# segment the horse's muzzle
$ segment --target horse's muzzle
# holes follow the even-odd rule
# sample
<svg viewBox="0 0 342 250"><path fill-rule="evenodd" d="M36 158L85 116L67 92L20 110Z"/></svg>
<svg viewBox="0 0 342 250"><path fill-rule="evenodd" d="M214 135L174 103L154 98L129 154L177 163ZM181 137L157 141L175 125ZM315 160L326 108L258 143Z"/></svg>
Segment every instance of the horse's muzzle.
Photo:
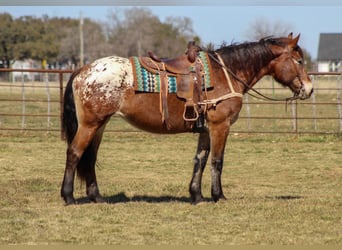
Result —
<svg viewBox="0 0 342 250"><path fill-rule="evenodd" d="M311 81L306 81L308 82L303 82L299 91L297 94L298 98L302 100L304 100L310 98L313 92L313 86Z"/></svg>

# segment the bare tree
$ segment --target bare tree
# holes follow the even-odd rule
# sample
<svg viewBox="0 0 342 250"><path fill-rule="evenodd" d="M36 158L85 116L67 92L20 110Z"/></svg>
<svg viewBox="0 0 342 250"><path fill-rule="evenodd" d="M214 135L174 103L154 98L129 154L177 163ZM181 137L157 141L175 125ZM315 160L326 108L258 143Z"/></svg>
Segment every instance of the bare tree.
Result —
<svg viewBox="0 0 342 250"><path fill-rule="evenodd" d="M104 32L102 28L102 24L95 22L89 19L85 19L83 27L84 51L84 58L86 62L90 62L98 58L103 57L108 55L112 55L110 47L106 40ZM78 65L80 58L80 50L79 25L76 21L75 24L71 26L63 27L63 31L65 34L64 38L60 42L60 46L59 61L65 62L66 61L72 61L72 64Z"/></svg>
<svg viewBox="0 0 342 250"><path fill-rule="evenodd" d="M114 54L125 57L146 55L148 50L152 50L161 57L173 57L181 53L183 53L187 45L188 40L199 39L194 33L191 20L187 18L167 18L165 22L161 22L158 17L154 15L149 9L136 7L122 11L116 9L110 13L107 28L108 39L113 49Z"/></svg>
<svg viewBox="0 0 342 250"><path fill-rule="evenodd" d="M271 21L265 18L261 17L253 21L245 33L245 35L247 39L256 40L270 36L274 36L276 37L283 36L287 36L290 32L294 32L294 28L292 24L281 21L282 20Z"/></svg>
<svg viewBox="0 0 342 250"><path fill-rule="evenodd" d="M280 37L282 36L287 37L289 33L294 32L295 32L295 29L293 25L280 20L272 21L262 17L260 17L251 23L249 27L245 33L246 38L248 39L255 40L259 40L262 38L268 37L269 36ZM304 54L305 62L305 67L309 70L313 69L312 68L312 60L311 56L308 51L303 48L302 49Z"/></svg>

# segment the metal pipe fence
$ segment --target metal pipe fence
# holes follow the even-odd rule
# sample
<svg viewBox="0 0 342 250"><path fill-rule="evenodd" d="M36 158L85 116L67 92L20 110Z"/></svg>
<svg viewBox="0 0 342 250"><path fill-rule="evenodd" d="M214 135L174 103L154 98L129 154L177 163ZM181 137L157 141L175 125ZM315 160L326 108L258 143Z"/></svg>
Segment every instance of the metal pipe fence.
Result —
<svg viewBox="0 0 342 250"><path fill-rule="evenodd" d="M288 134L331 134L338 135L342 134L341 73L324 73L310 72L314 88L314 93L310 99L303 101L294 101L290 103L263 101L248 95L244 95L244 104L237 122L232 127L231 132L236 134L243 133ZM28 131L61 133L61 125L63 105L63 95L65 86L72 70L14 69L0 69L0 134L9 131L16 131L21 132ZM287 97L292 95L289 90L280 86L269 77L265 77L255 86L259 91L273 97ZM135 132L140 131L114 116L107 126L106 132ZM32 77L28 78L26 73L32 73L36 77L32 82ZM15 79L11 76L11 72L20 72L21 77L16 73Z"/></svg>

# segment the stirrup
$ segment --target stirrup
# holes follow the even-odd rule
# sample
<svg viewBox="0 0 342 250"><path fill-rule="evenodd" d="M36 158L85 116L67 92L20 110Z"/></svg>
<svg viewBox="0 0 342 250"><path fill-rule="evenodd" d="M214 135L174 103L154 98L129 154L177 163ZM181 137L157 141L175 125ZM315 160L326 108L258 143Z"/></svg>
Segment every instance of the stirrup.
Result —
<svg viewBox="0 0 342 250"><path fill-rule="evenodd" d="M187 101L184 106L183 119L186 121L196 121L198 119L199 115L199 114L193 102L194 101ZM195 112L195 116L193 117L186 117L186 112L188 107L192 107Z"/></svg>

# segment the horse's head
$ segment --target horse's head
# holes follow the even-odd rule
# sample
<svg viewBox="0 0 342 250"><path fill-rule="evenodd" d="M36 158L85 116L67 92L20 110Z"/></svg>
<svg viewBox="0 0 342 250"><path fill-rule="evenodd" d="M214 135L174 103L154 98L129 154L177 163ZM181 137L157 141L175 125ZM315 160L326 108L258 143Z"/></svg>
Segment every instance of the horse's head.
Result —
<svg viewBox="0 0 342 250"><path fill-rule="evenodd" d="M292 33L290 33L287 38L283 38L267 39L267 42L275 58L271 61L270 66L270 72L274 79L283 85L288 87L293 91L294 95L293 99L306 99L310 97L313 91L312 83L304 67L303 62L304 64L303 52L299 46L298 47L298 42L300 35L294 38L292 37Z"/></svg>

